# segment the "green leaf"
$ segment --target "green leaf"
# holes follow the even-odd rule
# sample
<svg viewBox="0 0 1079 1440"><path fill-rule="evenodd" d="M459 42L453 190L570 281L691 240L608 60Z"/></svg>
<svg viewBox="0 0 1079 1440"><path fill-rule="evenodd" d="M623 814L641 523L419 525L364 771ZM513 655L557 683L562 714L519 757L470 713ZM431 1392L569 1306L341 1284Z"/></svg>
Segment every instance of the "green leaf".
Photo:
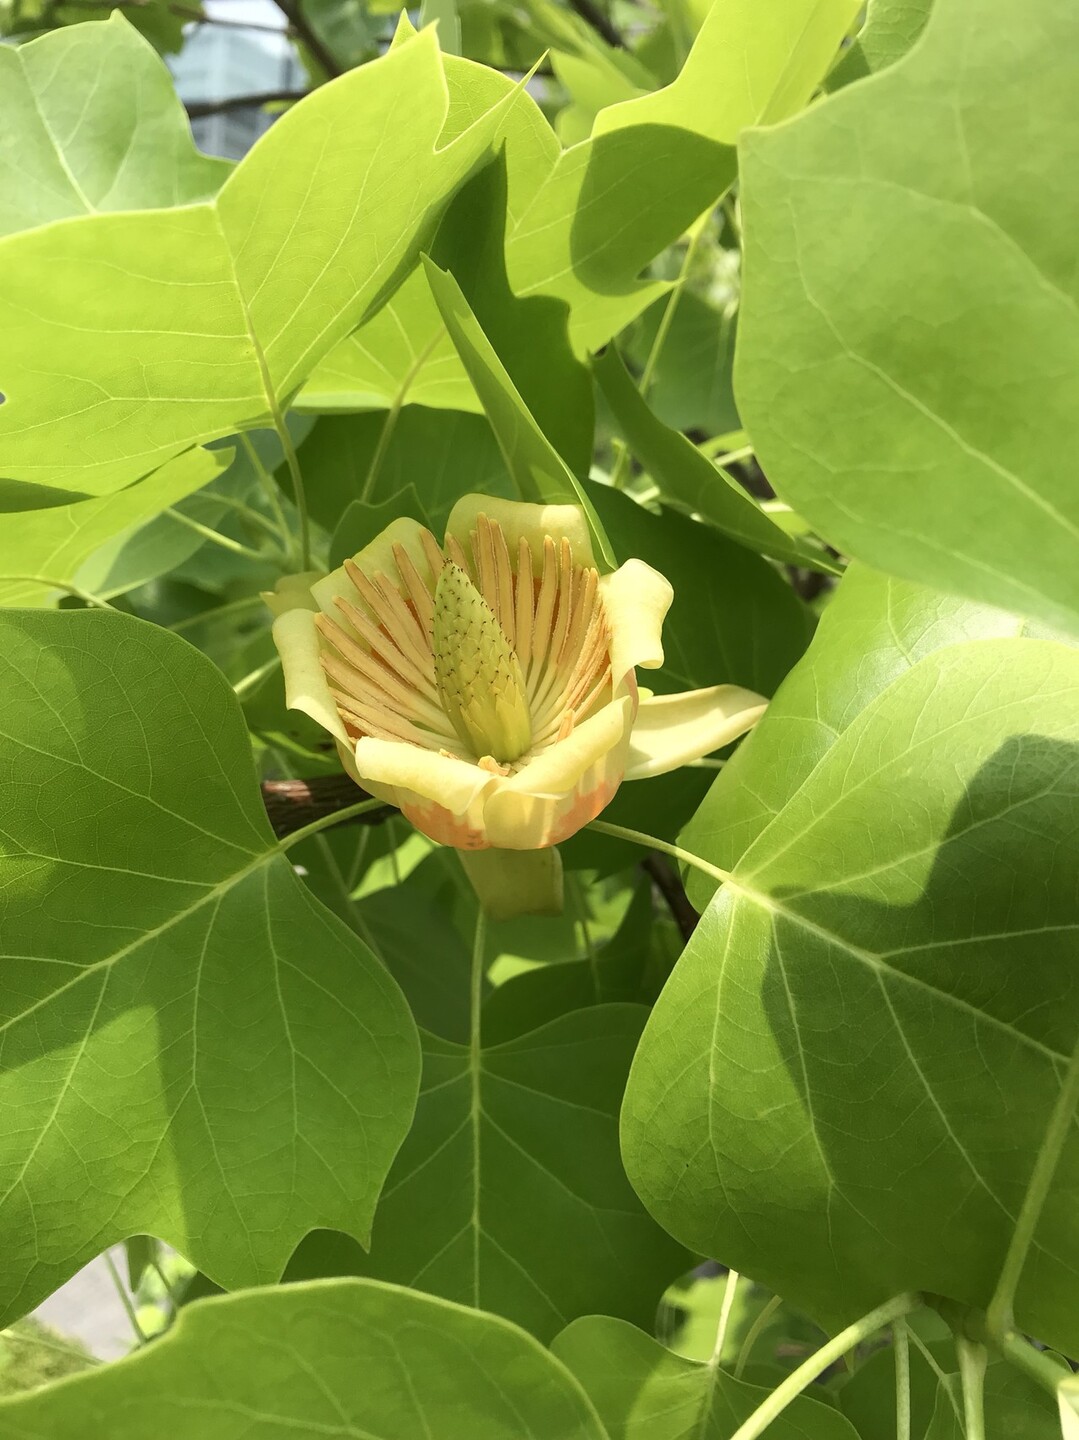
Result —
<svg viewBox="0 0 1079 1440"><path fill-rule="evenodd" d="M840 571L822 549L797 540L775 523L740 484L701 453L688 438L663 424L645 402L613 346L593 361L594 373L627 445L651 476L665 500L700 515L727 536L751 550L785 562L835 574Z"/></svg>
<svg viewBox="0 0 1079 1440"><path fill-rule="evenodd" d="M589 933L587 942L592 952L584 959L560 960L535 966L509 978L492 991L483 1007L483 1028L489 1045L515 1039L572 1011L603 1003L652 1003L662 982L652 958L652 898L650 882L640 883L615 935L606 944L598 945Z"/></svg>
<svg viewBox="0 0 1079 1440"><path fill-rule="evenodd" d="M593 1315L576 1321L555 1337L551 1350L576 1378L593 1402L611 1440L727 1440L767 1397L768 1390L735 1378L716 1367L683 1358L630 1324L607 1316ZM857 1433L849 1421L825 1403L805 1396L796 1399L767 1429L768 1440L857 1440Z"/></svg>
<svg viewBox="0 0 1079 1440"><path fill-rule="evenodd" d="M271 421L314 367L403 277L444 204L488 150L512 95L482 115L454 141L439 145L448 102L434 31L427 31L382 58L320 88L281 118L236 168L214 202L162 210L79 217L0 241L0 322L6 338L0 370L0 438L8 477L100 493L120 487L193 444Z"/></svg>
<svg viewBox="0 0 1079 1440"><path fill-rule="evenodd" d="M601 523L583 487L538 426L475 317L455 278L425 258L426 275L440 312L480 400L522 499L539 503L580 505L586 512L598 559L610 570L617 564Z"/></svg>
<svg viewBox="0 0 1079 1440"><path fill-rule="evenodd" d="M196 448L174 458L141 482L115 494L62 506L5 515L0 533L0 605L47 604L55 595L57 584L42 584L23 577L37 576L48 582L75 583L107 597L128 586L109 584L109 567L97 573L83 569L101 546L153 518L225 473L234 452ZM148 578L145 567L135 583Z"/></svg>
<svg viewBox="0 0 1079 1440"><path fill-rule="evenodd" d="M992 1293L1079 1022L1079 990L1073 978L1077 841L1074 814L1079 756L1079 653L1050 641L980 640L935 651L898 678L856 717L742 859L703 918L652 1015L634 1062L623 1117L623 1149L630 1178L652 1212L683 1242L755 1276L832 1327L904 1289L919 1287L983 1309ZM1079 1179L1079 1144L1072 1135L1041 1218L1017 1297L1018 1326L1069 1352L1079 1345L1072 1279L1079 1252L1079 1218L1070 1198Z"/></svg>
<svg viewBox="0 0 1079 1440"><path fill-rule="evenodd" d="M418 1436L495 1440L608 1440L592 1406L566 1369L526 1333L495 1317L373 1282L337 1280L205 1300L184 1310L170 1334L120 1363L97 1369L67 1385L49 1388L0 1404L0 1438L11 1440L143 1440L160 1429L165 1406L173 1440L278 1440L282 1434L355 1436L373 1440Z"/></svg>
<svg viewBox="0 0 1079 1440"><path fill-rule="evenodd" d="M851 565L825 611L810 648L779 689L769 710L734 754L682 836L686 848L729 870L775 817L851 723L887 687L921 659L944 647L968 641L1030 634L1031 624L1002 610L978 605L909 582L886 577L859 565ZM702 910L717 887L713 878L694 871L687 881L692 899Z"/></svg>
<svg viewBox="0 0 1079 1440"><path fill-rule="evenodd" d="M471 1053L468 1047L424 1036L424 1075L415 1121L389 1177L376 1216L370 1254L356 1259L363 1272L504 1315L546 1340L576 1315L600 1310L649 1324L664 1286L687 1265L684 1251L649 1220L627 1183L618 1154L618 1115L624 1083L645 1012L636 1005L604 1005L571 1013L515 1039Z"/></svg>
<svg viewBox="0 0 1079 1440"><path fill-rule="evenodd" d="M227 682L209 662L177 637L125 616L67 611L0 616L4 673L0 694L5 981L2 1102L8 1120L0 1153L0 1297L4 1314L22 1313L107 1246L137 1232L167 1240L225 1288L274 1280L303 1232L320 1223L366 1238L382 1181L409 1123L418 1069L415 1029L398 988L359 941L309 895L269 830L253 774L248 737Z"/></svg>
<svg viewBox="0 0 1079 1440"><path fill-rule="evenodd" d="M844 90L791 125L745 137L742 166L746 274L735 382L740 410L766 474L782 496L836 547L883 570L1062 625L1079 628L1079 492L1074 473L1079 403L1079 280L1073 258L1079 196L1060 196L1051 177L1072 171L1079 141L1079 9L1069 0L1040 0L1019 10L1008 0L937 0L923 38L906 57L872 80ZM1037 103L1013 111L1002 93L1037 95Z"/></svg>
<svg viewBox="0 0 1079 1440"><path fill-rule="evenodd" d="M232 169L231 162L202 155L193 144L187 119L163 62L118 11L106 21L67 27L18 47L0 45L0 128L7 150L0 153L0 236L86 213L182 205L207 199L217 191Z"/></svg>
<svg viewBox="0 0 1079 1440"><path fill-rule="evenodd" d="M736 326L725 305L719 308L706 297L688 289L682 291L658 359L648 393L648 404L659 419L676 431L703 431L710 436L721 435L741 428L733 394L732 368ZM642 314L637 328L621 341L637 372L643 371L670 299L666 295ZM713 277L715 268L713 262L706 273Z"/></svg>
<svg viewBox="0 0 1079 1440"><path fill-rule="evenodd" d="M792 115L806 103L826 71L858 9L857 0L780 0L763 8L753 0L719 0L711 8L681 72L666 89L600 110L590 139L563 152L514 227L506 249L510 283L518 295L542 294L561 298L571 306L570 336L578 355L599 348L664 291L662 282L639 279L644 268L727 190L736 176L735 142L743 127Z"/></svg>
<svg viewBox="0 0 1079 1440"><path fill-rule="evenodd" d="M865 24L842 60L827 78L827 88L832 91L867 75L886 69L907 53L924 31L934 0L869 0Z"/></svg>
<svg viewBox="0 0 1079 1440"><path fill-rule="evenodd" d="M342 526L351 505L364 505L364 491L369 491L367 508L386 506L386 523L393 518L392 505L405 505L404 493L411 485L439 539L452 506L464 493L476 492L511 497L517 492L491 430L484 416L410 405L401 411L387 432L388 416L382 411L361 415L321 417L299 453L312 515L330 531Z"/></svg>

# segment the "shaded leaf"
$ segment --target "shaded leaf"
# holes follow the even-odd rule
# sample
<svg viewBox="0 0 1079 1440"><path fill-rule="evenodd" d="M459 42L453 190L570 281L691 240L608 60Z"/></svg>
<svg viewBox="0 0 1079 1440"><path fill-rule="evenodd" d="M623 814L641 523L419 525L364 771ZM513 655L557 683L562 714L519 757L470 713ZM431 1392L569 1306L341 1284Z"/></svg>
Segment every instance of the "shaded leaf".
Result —
<svg viewBox="0 0 1079 1440"><path fill-rule="evenodd" d="M715 1367L677 1356L651 1337L623 1321L594 1314L574 1322L554 1338L552 1353L574 1374L596 1408L612 1440L727 1440L769 1395L767 1389L739 1380ZM857 1440L857 1433L848 1420L827 1405L805 1395L795 1400L767 1429L768 1440Z"/></svg>
<svg viewBox="0 0 1079 1440"><path fill-rule="evenodd" d="M732 880L711 903L653 1013L634 1062L623 1119L623 1150L631 1180L654 1214L682 1241L764 1281L831 1327L910 1287L984 1308L993 1290L1079 1023L1079 979L1073 962L1076 921L1079 654L1052 641L980 640L935 651L890 685L848 726L786 806L741 857ZM1079 1179L1079 1142L1070 1137L1019 1286L1017 1324L1067 1351L1079 1345L1072 1279L1079 1254L1079 1218L1070 1198Z"/></svg>

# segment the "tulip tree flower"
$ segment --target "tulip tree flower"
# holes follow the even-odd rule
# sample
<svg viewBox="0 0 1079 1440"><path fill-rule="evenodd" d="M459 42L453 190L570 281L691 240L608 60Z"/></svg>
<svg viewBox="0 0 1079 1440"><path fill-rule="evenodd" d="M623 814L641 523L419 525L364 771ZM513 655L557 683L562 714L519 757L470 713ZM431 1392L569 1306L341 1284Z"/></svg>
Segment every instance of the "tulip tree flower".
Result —
<svg viewBox="0 0 1079 1440"><path fill-rule="evenodd" d="M398 518L356 556L324 578L287 577L270 597L289 707L303 711L334 736L344 769L369 793L398 807L415 827L434 840L458 849L475 886L492 912L550 909L560 902L560 873L555 846L589 823L608 805L622 781L660 775L736 739L756 722L767 702L753 692L728 683L669 697L639 692L634 671L662 665L661 626L674 594L666 578L633 558L609 575L597 573L585 512L573 505L538 505L469 494L454 505L441 547L429 530L410 518Z"/></svg>

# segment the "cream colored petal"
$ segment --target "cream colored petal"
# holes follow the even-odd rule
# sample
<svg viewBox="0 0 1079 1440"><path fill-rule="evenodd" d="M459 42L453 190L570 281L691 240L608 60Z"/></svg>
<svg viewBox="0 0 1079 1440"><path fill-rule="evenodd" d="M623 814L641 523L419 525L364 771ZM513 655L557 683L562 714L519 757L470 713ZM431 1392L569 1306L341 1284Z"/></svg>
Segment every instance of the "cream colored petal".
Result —
<svg viewBox="0 0 1079 1440"><path fill-rule="evenodd" d="M664 576L642 561L632 558L611 574L601 577L599 589L612 635L610 648L612 675L616 690L633 667L656 668L662 665L664 656L661 636L663 622L674 597L673 588Z"/></svg>
<svg viewBox="0 0 1079 1440"><path fill-rule="evenodd" d="M375 784L382 788L392 787L437 804L457 815L464 815L483 792L505 781L470 762L404 742L362 737L356 743L354 752L354 773L362 785Z"/></svg>
<svg viewBox="0 0 1079 1440"><path fill-rule="evenodd" d="M308 571L281 577L277 582L273 591L260 591L260 597L275 617L280 615L291 609L301 608L316 611L318 606L312 595L312 587L324 576L322 571Z"/></svg>
<svg viewBox="0 0 1079 1440"><path fill-rule="evenodd" d="M534 573L537 577L542 573L544 536L550 535L557 543L564 537L569 540L575 564L591 568L595 563L587 519L583 510L576 505L547 505L519 502L473 493L462 497L451 510L446 527L447 536L453 535L467 551L467 541L481 513L500 525L506 538L510 555L516 559L521 538L525 539L532 553Z"/></svg>
<svg viewBox="0 0 1079 1440"><path fill-rule="evenodd" d="M303 711L338 739L347 742L348 734L340 717L319 658L319 643L314 610L293 607L278 616L272 627L273 639L282 660L287 708Z"/></svg>
<svg viewBox="0 0 1079 1440"><path fill-rule="evenodd" d="M754 692L732 685L719 686L668 696L653 696L640 704L633 728L625 780L640 779L663 774L726 745L750 729L765 711L768 701Z"/></svg>
<svg viewBox="0 0 1079 1440"><path fill-rule="evenodd" d="M424 527L411 517L399 517L393 521L372 541L352 558L354 562L365 574L372 576L380 572L396 578L398 572L393 552L394 545L401 545L410 557L422 576L433 584L437 577L432 577L420 537ZM342 565L310 588L318 609L335 617L339 614L333 600L339 596L356 601L356 589Z"/></svg>
<svg viewBox="0 0 1079 1440"><path fill-rule="evenodd" d="M553 818L574 806L581 778L606 756L612 756L613 784L620 780L633 719L633 700L628 695L611 703L576 728L568 738L556 742L513 775L503 780L484 797L483 823L491 845L514 849L532 848L545 842L543 837L553 828Z"/></svg>

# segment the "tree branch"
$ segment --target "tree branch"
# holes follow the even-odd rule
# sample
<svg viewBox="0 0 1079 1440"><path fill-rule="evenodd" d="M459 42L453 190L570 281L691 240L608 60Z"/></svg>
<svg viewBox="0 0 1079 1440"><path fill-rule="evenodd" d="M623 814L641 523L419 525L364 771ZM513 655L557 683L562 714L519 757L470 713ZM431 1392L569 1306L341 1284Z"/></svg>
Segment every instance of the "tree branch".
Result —
<svg viewBox="0 0 1079 1440"><path fill-rule="evenodd" d="M285 17L296 39L302 43L330 78L339 76L344 73L344 68L311 26L303 14L298 0L274 0L278 8Z"/></svg>
<svg viewBox="0 0 1079 1440"><path fill-rule="evenodd" d="M263 802L275 835L281 839L311 823L352 805L363 799L365 792L345 774L303 779L263 781L261 787ZM394 813L394 808L389 805L342 823L379 824Z"/></svg>
<svg viewBox="0 0 1079 1440"><path fill-rule="evenodd" d="M699 920L699 915L690 901L676 869L667 858L658 854L650 854L641 863L641 867L649 876L667 904L684 940L688 942L692 936Z"/></svg>
<svg viewBox="0 0 1079 1440"><path fill-rule="evenodd" d="M612 47L626 49L626 41L619 31L593 0L570 0L571 8L603 38Z"/></svg>
<svg viewBox="0 0 1079 1440"><path fill-rule="evenodd" d="M299 91L277 90L230 97L219 101L186 102L185 106L189 119L193 120L246 108L257 108L273 103L296 102L306 97L307 91Z"/></svg>

